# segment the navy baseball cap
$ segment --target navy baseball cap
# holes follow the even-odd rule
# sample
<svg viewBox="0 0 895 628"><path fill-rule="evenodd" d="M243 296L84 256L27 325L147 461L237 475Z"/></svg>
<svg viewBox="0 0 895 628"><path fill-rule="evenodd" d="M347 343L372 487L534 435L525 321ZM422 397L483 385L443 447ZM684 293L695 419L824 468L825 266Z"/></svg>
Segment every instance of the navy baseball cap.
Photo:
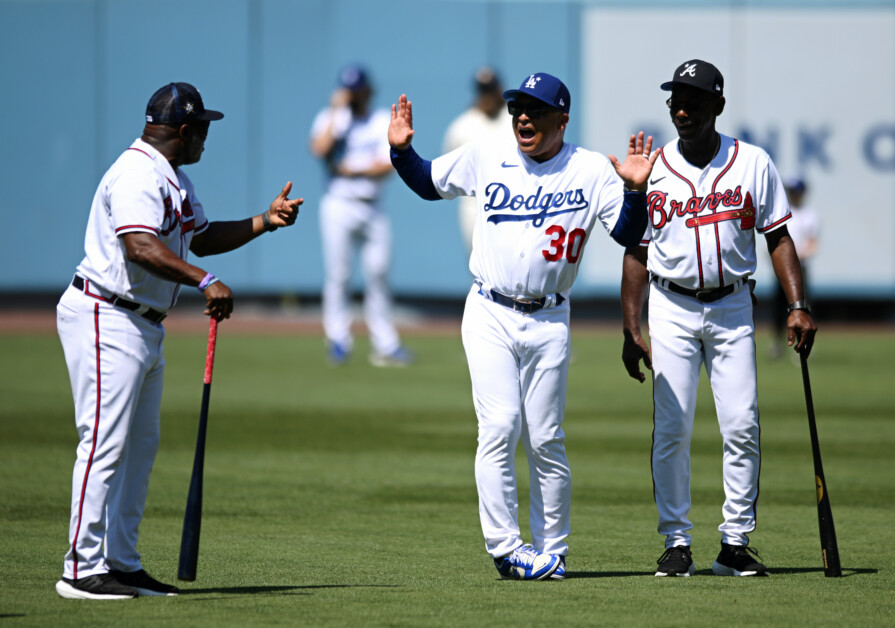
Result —
<svg viewBox="0 0 895 628"><path fill-rule="evenodd" d="M519 89L504 91L503 96L506 101L513 101L520 95L525 94L537 99L568 114L570 110L571 100L569 90L557 77L544 73L537 73L531 75L523 81Z"/></svg>
<svg viewBox="0 0 895 628"><path fill-rule="evenodd" d="M370 86L368 74L365 69L358 65L351 65L342 69L339 75L339 82L340 86L352 91L362 89Z"/></svg>
<svg viewBox="0 0 895 628"><path fill-rule="evenodd" d="M146 110L146 122L152 124L178 125L198 120L205 121L219 120L225 117L223 113L205 108L199 92L195 87L187 83L179 82L177 83L170 83L156 91L149 100Z"/></svg>
<svg viewBox="0 0 895 628"><path fill-rule="evenodd" d="M805 181L801 178L796 176L797 177L792 177L784 181L784 187L788 190L792 192L799 193L804 193L807 188Z"/></svg>
<svg viewBox="0 0 895 628"><path fill-rule="evenodd" d="M500 79L497 73L492 68L484 66L477 70L474 76L474 81L476 89L479 93L486 92L491 92L500 88Z"/></svg>
<svg viewBox="0 0 895 628"><path fill-rule="evenodd" d="M723 95L724 80L719 70L711 63L697 59L693 59L682 64L675 70L672 80L661 84L661 90L670 91L677 85L688 85L719 96Z"/></svg>

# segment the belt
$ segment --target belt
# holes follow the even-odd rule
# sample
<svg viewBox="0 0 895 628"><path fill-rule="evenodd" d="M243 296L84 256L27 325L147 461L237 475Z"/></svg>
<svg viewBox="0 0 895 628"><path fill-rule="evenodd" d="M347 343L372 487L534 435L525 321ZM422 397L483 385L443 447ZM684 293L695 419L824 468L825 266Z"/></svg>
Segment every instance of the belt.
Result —
<svg viewBox="0 0 895 628"><path fill-rule="evenodd" d="M543 297L536 299L523 299L521 300L506 296L491 289L490 294L493 301L497 303L513 310L529 314L537 311L543 308L547 302L547 298ZM560 294L556 293L556 298L555 305L558 306L564 302L564 297Z"/></svg>
<svg viewBox="0 0 895 628"><path fill-rule="evenodd" d="M739 278L734 282L725 286L717 288L701 290L686 288L668 280L653 275L653 280L661 287L678 294L695 298L702 302L713 302L727 296L735 291L738 287L744 283L745 278Z"/></svg>
<svg viewBox="0 0 895 628"><path fill-rule="evenodd" d="M72 282L72 286L89 296L96 299L108 302L115 306L134 312L140 310L143 306L135 302L114 295L107 297L90 292L88 286L89 282L80 276L75 275ZM168 314L151 308L146 308L144 312L139 312L139 315L153 322L158 323L162 322Z"/></svg>

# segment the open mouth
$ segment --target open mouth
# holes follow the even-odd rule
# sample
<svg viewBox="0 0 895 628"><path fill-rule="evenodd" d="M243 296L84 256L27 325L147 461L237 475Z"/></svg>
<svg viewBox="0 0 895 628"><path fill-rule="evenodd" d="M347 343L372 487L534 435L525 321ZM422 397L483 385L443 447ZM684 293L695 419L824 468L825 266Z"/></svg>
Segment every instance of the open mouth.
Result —
<svg viewBox="0 0 895 628"><path fill-rule="evenodd" d="M522 140L527 141L531 141L535 137L536 133L534 129L526 127L520 127L517 129L518 137Z"/></svg>

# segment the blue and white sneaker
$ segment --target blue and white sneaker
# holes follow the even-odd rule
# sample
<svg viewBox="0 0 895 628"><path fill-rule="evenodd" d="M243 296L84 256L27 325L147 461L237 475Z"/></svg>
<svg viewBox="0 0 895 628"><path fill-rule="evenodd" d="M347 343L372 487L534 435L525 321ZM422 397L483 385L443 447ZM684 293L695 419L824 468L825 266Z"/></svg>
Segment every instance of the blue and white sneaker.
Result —
<svg viewBox="0 0 895 628"><path fill-rule="evenodd" d="M328 346L328 360L331 365L338 366L345 364L350 356L350 350L344 345L338 343L332 342Z"/></svg>
<svg viewBox="0 0 895 628"><path fill-rule="evenodd" d="M556 569L550 576L551 579L564 580L566 576L565 569L566 557L560 555L559 558L560 562Z"/></svg>
<svg viewBox="0 0 895 628"><path fill-rule="evenodd" d="M400 347L391 353L387 354L376 352L371 353L369 359L372 365L378 367L406 367L413 363L414 359L413 354L408 350L403 347Z"/></svg>
<svg viewBox="0 0 895 628"><path fill-rule="evenodd" d="M551 576L557 569L561 562L560 556L537 552L529 543L518 548L508 556L494 559L495 566L500 574L504 579L529 580L542 580Z"/></svg>

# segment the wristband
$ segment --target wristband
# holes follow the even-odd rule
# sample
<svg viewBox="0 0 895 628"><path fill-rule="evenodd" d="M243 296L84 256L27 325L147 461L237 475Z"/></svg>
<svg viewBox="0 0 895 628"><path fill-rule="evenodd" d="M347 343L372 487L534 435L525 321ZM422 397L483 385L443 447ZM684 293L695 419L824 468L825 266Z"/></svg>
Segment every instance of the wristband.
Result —
<svg viewBox="0 0 895 628"><path fill-rule="evenodd" d="M204 293L205 289L209 286L220 281L220 279L216 277L211 273L207 273L198 286L199 291Z"/></svg>
<svg viewBox="0 0 895 628"><path fill-rule="evenodd" d="M810 305L807 299L803 299L794 302L787 307L787 314L791 314L794 310L801 310L805 311L810 314L811 310Z"/></svg>
<svg viewBox="0 0 895 628"><path fill-rule="evenodd" d="M639 190L629 188L626 186L624 186L624 193L632 193L641 194L646 193L647 189Z"/></svg>
<svg viewBox="0 0 895 628"><path fill-rule="evenodd" d="M262 222L265 230L270 232L274 231L278 228L272 225L269 215L269 210L261 214Z"/></svg>

